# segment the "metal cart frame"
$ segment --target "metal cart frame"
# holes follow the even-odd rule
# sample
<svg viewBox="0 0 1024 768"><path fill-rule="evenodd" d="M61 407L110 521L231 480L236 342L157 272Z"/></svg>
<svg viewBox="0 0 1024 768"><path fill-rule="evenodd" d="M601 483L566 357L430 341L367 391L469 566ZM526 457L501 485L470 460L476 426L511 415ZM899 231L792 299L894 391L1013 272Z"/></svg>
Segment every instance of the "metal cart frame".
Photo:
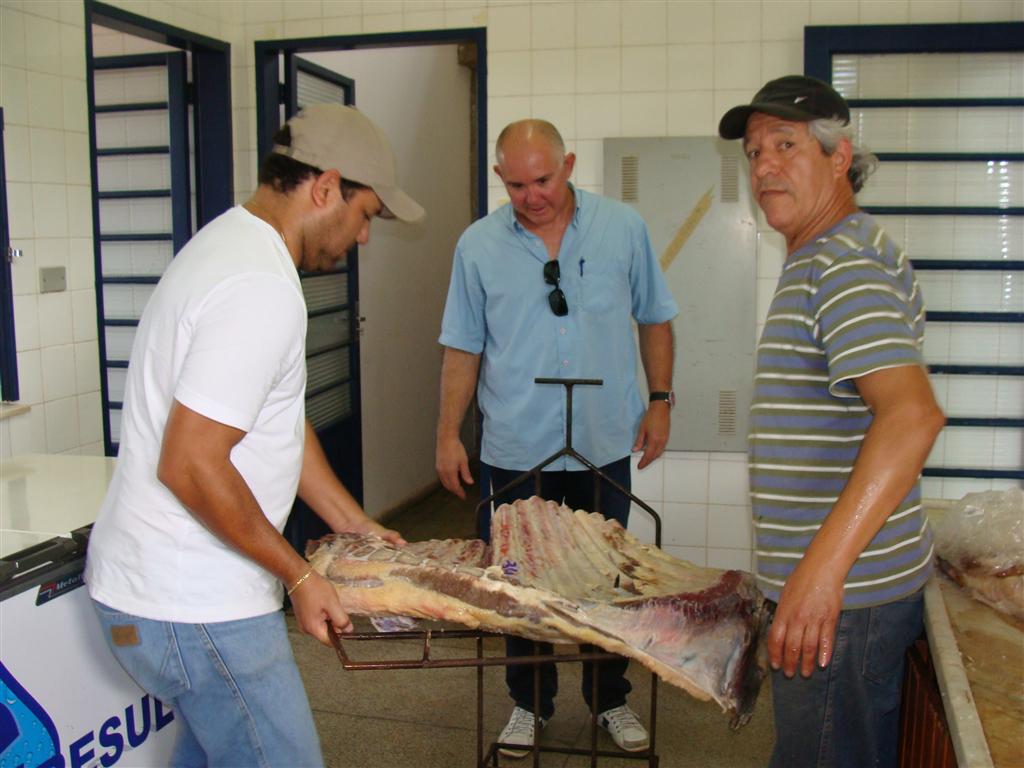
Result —
<svg viewBox="0 0 1024 768"><path fill-rule="evenodd" d="M618 658L615 654L605 652L504 657L484 657L483 652L483 639L503 635L477 630L436 630L354 633L339 637L330 627L329 635L343 668L350 671L476 667L477 707L477 768L498 767L498 750L503 747L521 748L493 741L485 754L483 734L483 667L492 666L532 665L534 669L534 729L539 735L540 664L592 661L593 691L598 690L598 667L600 662ZM573 387L578 386L601 386L602 379L535 378L535 383L540 385L561 384L566 390L567 413L565 447L481 500L476 507L476 514L510 489L533 477L536 490L540 494L542 470L561 457L570 457L581 463L595 477L595 511L599 512L602 480L649 514L655 522L655 545L661 546L661 519L655 510L605 474L572 446L572 417ZM590 755L592 768L596 768L599 757L647 761L649 768L658 768L660 761L656 751L658 677L652 672L650 706L649 747L641 752L597 750L597 729L596 694L591 705L591 736L589 749L542 746L537 738L532 749L533 768L540 768L540 754L545 752L565 754ZM419 659L379 661L358 661L351 658L344 647L347 641L392 640L420 639L424 643ZM431 642L436 639L475 639L475 657L444 659L431 659Z"/></svg>

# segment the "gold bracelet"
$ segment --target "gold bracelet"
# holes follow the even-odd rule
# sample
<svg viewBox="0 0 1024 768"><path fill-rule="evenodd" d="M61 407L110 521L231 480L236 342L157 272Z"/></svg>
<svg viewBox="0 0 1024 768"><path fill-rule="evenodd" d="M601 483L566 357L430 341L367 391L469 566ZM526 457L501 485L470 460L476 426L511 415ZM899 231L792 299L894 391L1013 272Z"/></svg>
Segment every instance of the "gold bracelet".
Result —
<svg viewBox="0 0 1024 768"><path fill-rule="evenodd" d="M313 567L306 571L286 592L287 596L291 596L303 583L305 581L313 574Z"/></svg>

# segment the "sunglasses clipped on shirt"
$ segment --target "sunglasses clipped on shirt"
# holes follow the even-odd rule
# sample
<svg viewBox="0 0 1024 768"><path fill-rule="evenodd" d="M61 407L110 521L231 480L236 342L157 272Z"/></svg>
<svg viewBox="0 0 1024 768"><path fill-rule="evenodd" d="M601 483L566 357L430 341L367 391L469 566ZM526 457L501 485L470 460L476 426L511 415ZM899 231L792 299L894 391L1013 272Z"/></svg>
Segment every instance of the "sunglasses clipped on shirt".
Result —
<svg viewBox="0 0 1024 768"><path fill-rule="evenodd" d="M543 273L545 282L550 285L555 286L548 296L548 302L552 312L559 317L566 316L569 311L568 305L563 291L559 288L560 274L560 268L558 260L549 260L544 264Z"/></svg>

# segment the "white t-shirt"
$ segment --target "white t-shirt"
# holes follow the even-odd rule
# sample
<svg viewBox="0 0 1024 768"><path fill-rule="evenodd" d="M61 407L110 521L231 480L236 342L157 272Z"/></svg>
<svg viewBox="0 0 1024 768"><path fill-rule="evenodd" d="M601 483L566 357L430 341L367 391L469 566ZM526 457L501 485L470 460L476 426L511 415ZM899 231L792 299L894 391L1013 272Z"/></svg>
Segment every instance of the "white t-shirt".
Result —
<svg viewBox="0 0 1024 768"><path fill-rule="evenodd" d="M272 525L282 531L295 497L303 458L306 310L297 270L278 232L240 206L226 212L198 232L169 265L147 305L135 336L127 378L118 461L110 487L90 537L85 575L91 597L116 609L150 619L193 623L233 620L266 614L280 608L283 588L271 574L218 539L156 478L165 423L174 399L204 416L247 432L230 455Z"/></svg>

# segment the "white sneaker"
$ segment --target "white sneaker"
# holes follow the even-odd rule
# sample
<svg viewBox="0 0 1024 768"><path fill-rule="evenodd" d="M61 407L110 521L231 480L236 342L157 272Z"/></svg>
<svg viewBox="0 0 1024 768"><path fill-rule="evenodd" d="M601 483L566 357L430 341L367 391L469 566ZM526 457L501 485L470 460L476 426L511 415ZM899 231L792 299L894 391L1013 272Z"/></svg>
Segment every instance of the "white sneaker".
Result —
<svg viewBox="0 0 1024 768"><path fill-rule="evenodd" d="M606 730L621 749L630 752L635 752L647 749L649 745L649 735L637 716L626 704L618 707L604 711L597 716L598 724Z"/></svg>
<svg viewBox="0 0 1024 768"><path fill-rule="evenodd" d="M520 758L528 755L535 742L534 725L534 714L520 707L516 706L513 710L508 722L499 736L498 741L507 744L522 745L525 749L519 750L502 747L498 750L500 754L513 758ZM546 720L542 718L539 721L542 729L546 724Z"/></svg>

